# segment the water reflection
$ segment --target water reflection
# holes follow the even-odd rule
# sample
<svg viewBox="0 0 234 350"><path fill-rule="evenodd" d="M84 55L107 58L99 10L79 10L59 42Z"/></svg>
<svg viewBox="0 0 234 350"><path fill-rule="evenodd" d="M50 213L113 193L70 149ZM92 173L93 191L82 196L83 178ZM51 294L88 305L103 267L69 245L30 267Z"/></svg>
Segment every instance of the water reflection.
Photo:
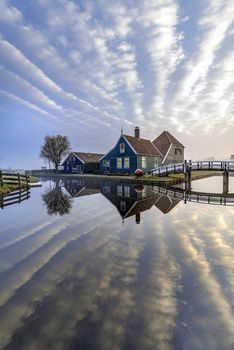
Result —
<svg viewBox="0 0 234 350"><path fill-rule="evenodd" d="M63 216L61 215L69 214L72 206L72 197L63 192L62 188L59 185L59 180L56 181L54 181L53 188L51 189L47 189L45 193L42 194L42 199L46 206L48 215L54 215L52 214Z"/></svg>
<svg viewBox="0 0 234 350"><path fill-rule="evenodd" d="M56 183L63 193L73 199L69 215L47 217L40 200L32 196L30 206L25 208L25 218L41 216L37 228L33 226L34 220L24 229L22 221L9 229L14 208L5 223L7 230L1 227L0 244L0 317L1 321L0 336L0 348L23 350L59 349L84 350L130 350L179 350L183 349L196 350L232 349L234 342L234 232L233 228L234 208L211 206L203 206L193 203L186 205L179 199L155 192L153 188L110 182L78 181L70 180ZM138 214L142 216L141 225L134 225ZM122 219L126 222L123 228Z"/></svg>
<svg viewBox="0 0 234 350"><path fill-rule="evenodd" d="M50 207L55 207L55 213L60 212L56 209L62 205L58 195L54 196L53 193L59 191L60 196L64 196L62 189L63 187L69 195L74 198L101 193L110 203L114 205L123 221L131 216L135 216L135 222L139 225L141 218L140 213L149 210L154 206L160 210L161 212L165 214L171 211L180 201L180 199L170 197L170 194L155 193L157 192L153 187L133 184L110 181L95 181L95 179L79 179L79 180L70 178L70 179L60 181L52 191L48 191L42 195L44 202L46 202L45 198L55 198ZM50 210L50 214L54 211Z"/></svg>

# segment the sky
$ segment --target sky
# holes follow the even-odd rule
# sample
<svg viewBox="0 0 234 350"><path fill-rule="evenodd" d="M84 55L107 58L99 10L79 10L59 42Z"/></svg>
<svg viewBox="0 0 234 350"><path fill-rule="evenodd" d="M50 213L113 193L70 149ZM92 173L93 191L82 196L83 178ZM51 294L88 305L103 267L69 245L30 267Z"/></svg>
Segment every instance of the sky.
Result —
<svg viewBox="0 0 234 350"><path fill-rule="evenodd" d="M213 157L218 160L229 158L234 152L234 0L228 0L25 0L0 0L0 167L23 168L27 169L38 168L46 164L39 158L40 148L46 135L68 135L73 151L105 153L115 145L122 128L125 134L133 135L135 125L140 127L141 137L153 140L164 130L171 132L185 147L186 159L201 160Z"/></svg>

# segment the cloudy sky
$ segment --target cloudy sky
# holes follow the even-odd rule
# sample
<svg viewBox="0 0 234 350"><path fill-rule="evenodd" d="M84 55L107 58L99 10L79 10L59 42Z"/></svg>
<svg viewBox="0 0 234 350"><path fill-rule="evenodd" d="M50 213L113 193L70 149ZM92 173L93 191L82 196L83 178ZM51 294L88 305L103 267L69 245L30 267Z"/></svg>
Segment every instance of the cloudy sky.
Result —
<svg viewBox="0 0 234 350"><path fill-rule="evenodd" d="M213 156L217 159L228 158L234 151L234 0L65 0L0 0L0 167L9 167L32 168L44 165L38 155L45 135L61 134L69 136L74 151L106 152L113 146L123 126L124 133L132 135L134 126L138 125L141 130L141 136L153 140L162 130L167 130L174 134L186 147L186 157L198 160Z"/></svg>

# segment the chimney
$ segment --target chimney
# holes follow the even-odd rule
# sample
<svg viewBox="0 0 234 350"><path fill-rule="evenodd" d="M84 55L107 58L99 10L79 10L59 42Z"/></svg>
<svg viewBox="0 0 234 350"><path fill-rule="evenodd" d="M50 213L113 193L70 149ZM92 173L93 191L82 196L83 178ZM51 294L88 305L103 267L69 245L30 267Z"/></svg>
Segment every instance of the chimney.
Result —
<svg viewBox="0 0 234 350"><path fill-rule="evenodd" d="M141 219L140 216L140 212L139 212L135 214L135 218L136 224L140 224Z"/></svg>
<svg viewBox="0 0 234 350"><path fill-rule="evenodd" d="M139 127L135 127L135 136L136 138L140 138L140 128Z"/></svg>

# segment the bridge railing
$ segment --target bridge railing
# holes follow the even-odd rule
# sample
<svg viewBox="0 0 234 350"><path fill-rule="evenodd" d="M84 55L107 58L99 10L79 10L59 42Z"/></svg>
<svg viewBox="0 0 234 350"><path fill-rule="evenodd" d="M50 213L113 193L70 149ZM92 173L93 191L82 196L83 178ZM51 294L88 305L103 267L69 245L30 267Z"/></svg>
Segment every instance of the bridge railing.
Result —
<svg viewBox="0 0 234 350"><path fill-rule="evenodd" d="M173 164L159 167L151 171L152 175L165 176L166 176L173 173L179 173L184 172L182 173L188 172L193 170L196 171L200 170L219 171L234 171L234 162L228 161L192 161L194 162L189 161L185 161L184 163Z"/></svg>
<svg viewBox="0 0 234 350"><path fill-rule="evenodd" d="M164 166L154 169L151 171L153 175L163 176L167 175L171 173L179 173L184 172L184 163L180 163L178 164L168 165Z"/></svg>

